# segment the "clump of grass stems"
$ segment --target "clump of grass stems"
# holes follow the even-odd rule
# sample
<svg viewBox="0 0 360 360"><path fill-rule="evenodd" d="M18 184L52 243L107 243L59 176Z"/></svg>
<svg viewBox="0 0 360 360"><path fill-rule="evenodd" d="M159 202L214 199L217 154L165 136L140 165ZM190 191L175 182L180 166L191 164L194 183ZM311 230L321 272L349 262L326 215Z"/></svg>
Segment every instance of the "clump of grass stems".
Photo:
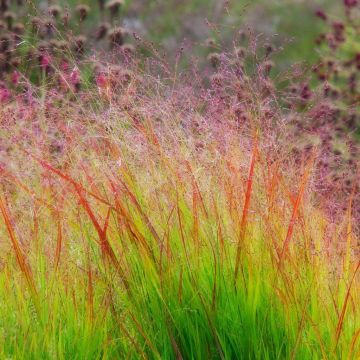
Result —
<svg viewBox="0 0 360 360"><path fill-rule="evenodd" d="M98 88L70 99L49 90L40 97L20 98L1 109L1 134L5 140L0 152L0 232L1 236L0 307L0 354L2 358L52 359L177 358L269 359L282 358L305 359L358 358L360 353L358 307L360 302L356 237L352 221L352 196L347 199L348 206L342 217L333 222L315 205L318 152L316 148L294 159L284 126L286 119L279 110L275 96L258 73L249 80L244 74L219 65L218 82L203 85L199 74L192 74L190 84L161 64L149 63L141 69L127 70L126 82L119 71L109 71L103 66ZM165 73L162 78L151 76L151 69ZM227 96L234 96L242 105L232 103ZM228 81L235 75L239 81Z"/></svg>

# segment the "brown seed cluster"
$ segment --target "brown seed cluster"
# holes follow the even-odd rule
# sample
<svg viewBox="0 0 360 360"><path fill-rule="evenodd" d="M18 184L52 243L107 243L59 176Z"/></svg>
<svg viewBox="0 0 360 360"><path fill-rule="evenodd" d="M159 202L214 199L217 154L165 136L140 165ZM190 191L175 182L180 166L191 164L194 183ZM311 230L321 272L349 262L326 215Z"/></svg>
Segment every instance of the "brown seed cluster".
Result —
<svg viewBox="0 0 360 360"><path fill-rule="evenodd" d="M121 50L127 57L134 54L135 48L131 43L127 43L128 33L121 25L122 18L121 14L126 2L122 0L99 0L95 6L89 6L89 1L78 2L72 9L62 3L50 2L49 6L43 10L38 9L36 16L27 17L33 4L19 0L13 2L8 0L0 0L0 80L6 81L11 73L17 69L29 76L38 72L48 74L54 72L54 68L60 68L74 57L81 58L93 47L100 49ZM31 46L27 46L27 55L23 56L24 50L17 45L22 43L23 37L27 34L31 34ZM41 78L33 75L33 79Z"/></svg>

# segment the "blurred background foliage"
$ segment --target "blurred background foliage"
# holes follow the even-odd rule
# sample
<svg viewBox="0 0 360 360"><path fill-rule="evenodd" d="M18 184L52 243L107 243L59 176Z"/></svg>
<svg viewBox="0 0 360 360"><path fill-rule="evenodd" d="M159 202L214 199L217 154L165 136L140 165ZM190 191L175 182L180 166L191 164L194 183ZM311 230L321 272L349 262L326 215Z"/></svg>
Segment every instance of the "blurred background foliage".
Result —
<svg viewBox="0 0 360 360"><path fill-rule="evenodd" d="M222 40L226 43L232 42L234 33L239 28L249 28L255 32L271 38L279 45L283 45L285 49L277 56L283 64L306 59L310 62L318 58L314 49L314 39L323 29L323 24L315 18L314 14L317 9L323 8L335 14L342 10L340 2L332 0L234 0L230 1L222 0L187 0L183 1L169 0L153 0L144 5L145 1L129 1L128 11L128 17L135 17L139 19L144 29L153 40L166 46L175 49L179 42L184 38L195 43L201 43L207 37L217 35L213 28L207 25L205 19L218 27ZM284 46L286 44L291 42L291 46Z"/></svg>
<svg viewBox="0 0 360 360"><path fill-rule="evenodd" d="M314 50L314 38L323 30L323 24L315 18L314 14L317 9L324 8L335 15L341 11L341 2L334 0L180 0L127 0L119 2L121 8L114 18L115 23L152 41L159 46L163 46L170 54L178 49L184 40L192 46L196 47L195 55L207 52L203 47L205 39L212 37L218 38L224 45L231 45L239 28L251 30L266 37L271 37L274 43L284 48L277 56L278 66L282 66L305 59L309 62L317 60L317 54ZM68 13L74 35L85 33L90 39L95 36L96 28L101 24L109 21L111 9L105 9L103 14L100 10L101 4L116 3L116 0L106 3L100 0L58 0L38 1L16 0L1 0L9 3L9 10L14 12L17 17L16 21L22 23L31 22L29 15L44 18L49 7L59 6L63 13ZM75 12L79 5L87 5L89 10L85 21L79 23L79 18ZM91 44L92 47L99 48L98 44ZM19 7L19 2L26 6Z"/></svg>

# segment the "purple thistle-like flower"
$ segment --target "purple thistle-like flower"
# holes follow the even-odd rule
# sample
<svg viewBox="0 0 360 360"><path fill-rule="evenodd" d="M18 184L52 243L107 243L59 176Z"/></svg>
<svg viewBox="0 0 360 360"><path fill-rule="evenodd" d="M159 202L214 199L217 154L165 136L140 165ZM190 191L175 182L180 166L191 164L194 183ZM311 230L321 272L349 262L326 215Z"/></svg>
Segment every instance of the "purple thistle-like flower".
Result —
<svg viewBox="0 0 360 360"><path fill-rule="evenodd" d="M11 96L10 91L5 87L1 87L0 90L0 102L4 103L5 102L9 101Z"/></svg>
<svg viewBox="0 0 360 360"><path fill-rule="evenodd" d="M350 8L354 7L358 5L358 0L344 0L344 3L345 7Z"/></svg>
<svg viewBox="0 0 360 360"><path fill-rule="evenodd" d="M315 14L316 16L325 21L327 21L327 16L325 12L322 10L320 9L316 11Z"/></svg>

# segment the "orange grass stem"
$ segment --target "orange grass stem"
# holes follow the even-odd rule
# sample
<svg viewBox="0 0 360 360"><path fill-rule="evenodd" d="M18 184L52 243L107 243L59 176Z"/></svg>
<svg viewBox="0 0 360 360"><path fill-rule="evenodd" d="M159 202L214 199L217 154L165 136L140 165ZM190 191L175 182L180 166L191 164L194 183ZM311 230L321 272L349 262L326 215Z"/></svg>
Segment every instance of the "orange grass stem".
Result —
<svg viewBox="0 0 360 360"><path fill-rule="evenodd" d="M238 241L237 246L235 266L234 276L235 284L237 278L239 269L240 261L240 257L242 245L244 238L246 230L247 220L249 210L252 191L253 181L256 161L258 156L258 146L257 139L255 139L253 147L251 159L250 164L249 173L247 181L247 187L245 197L245 199L240 226L240 232Z"/></svg>

